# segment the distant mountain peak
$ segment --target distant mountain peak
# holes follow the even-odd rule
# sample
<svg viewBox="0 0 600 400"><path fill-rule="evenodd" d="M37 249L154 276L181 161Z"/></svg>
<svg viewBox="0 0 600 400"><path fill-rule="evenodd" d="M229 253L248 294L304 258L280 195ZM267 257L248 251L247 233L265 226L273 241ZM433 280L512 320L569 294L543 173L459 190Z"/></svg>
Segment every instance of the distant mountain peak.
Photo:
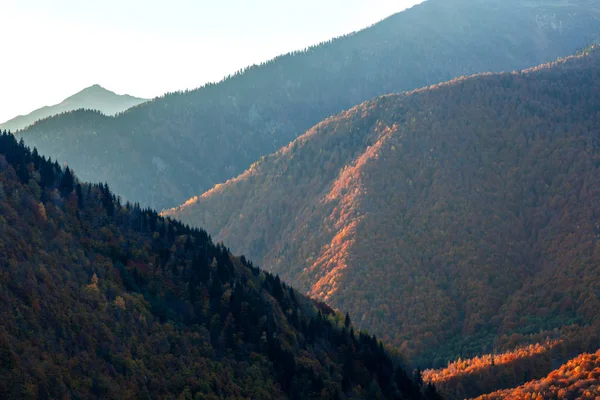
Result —
<svg viewBox="0 0 600 400"><path fill-rule="evenodd" d="M70 96L64 100L59 104L62 104L68 101L76 100L81 98L90 97L92 99L95 97L104 99L108 98L111 102L119 98L124 98L144 100L146 99L137 98L126 94L120 95L98 84L94 84L94 85L87 87L80 91Z"/></svg>
<svg viewBox="0 0 600 400"><path fill-rule="evenodd" d="M114 115L127 109L146 101L148 100L128 95L120 95L103 87L99 84L94 84L66 98L58 104L42 107L26 115L20 115L0 125L0 130L6 130L15 131L31 125L37 121L58 114L71 111L82 108L97 110L107 115Z"/></svg>
<svg viewBox="0 0 600 400"><path fill-rule="evenodd" d="M93 85L85 88L66 98L59 104L61 104L69 100L77 98L83 96L98 96L111 95L118 96L114 92L110 91L103 87L98 84Z"/></svg>
<svg viewBox="0 0 600 400"><path fill-rule="evenodd" d="M27 142L50 156L58 156L92 181L109 181L121 196L161 209L173 207L241 173L260 158L276 151L322 120L370 99L387 94L407 91L483 71L494 72L520 70L568 55L589 44L590 38L600 36L600 10L589 3L571 7L531 4L523 5L521 1L479 0L428 0L361 31L242 70L219 83L210 84L198 89L165 95L112 120L90 122L83 119L73 126L71 115L62 116L49 124L40 124L24 133ZM552 11L561 27L560 32L538 28L539 15ZM114 138L95 145L80 139L87 134L89 139L98 136ZM109 166L101 154L114 154L115 158ZM46 133L53 128L60 139Z"/></svg>
<svg viewBox="0 0 600 400"><path fill-rule="evenodd" d="M80 93L83 92L89 92L98 91L115 93L105 88L99 84L94 84L82 90Z"/></svg>

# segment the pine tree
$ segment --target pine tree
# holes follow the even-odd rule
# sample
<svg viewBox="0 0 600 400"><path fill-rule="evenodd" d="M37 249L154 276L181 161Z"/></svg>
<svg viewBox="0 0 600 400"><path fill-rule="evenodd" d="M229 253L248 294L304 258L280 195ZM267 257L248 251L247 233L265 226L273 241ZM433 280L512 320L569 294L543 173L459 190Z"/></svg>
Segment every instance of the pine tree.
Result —
<svg viewBox="0 0 600 400"><path fill-rule="evenodd" d="M74 177L69 167L66 167L61 178L59 189L61 193L63 196L67 196L72 192L74 185Z"/></svg>

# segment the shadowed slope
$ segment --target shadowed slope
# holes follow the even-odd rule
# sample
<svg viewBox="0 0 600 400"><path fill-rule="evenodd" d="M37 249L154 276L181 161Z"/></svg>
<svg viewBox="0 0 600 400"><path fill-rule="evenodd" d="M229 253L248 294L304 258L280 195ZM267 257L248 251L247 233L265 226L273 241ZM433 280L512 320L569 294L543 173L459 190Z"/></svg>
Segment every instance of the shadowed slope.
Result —
<svg viewBox="0 0 600 400"><path fill-rule="evenodd" d="M64 169L18 143L12 134L0 134L0 322L0 399L42 398L115 399L348 399L438 399L432 387L416 384L376 338L352 328L350 319L300 294L275 277L256 268L243 257L233 257L223 244L214 245L207 233L159 216L156 212L129 203L123 206L105 184L92 185L79 182L68 167Z"/></svg>

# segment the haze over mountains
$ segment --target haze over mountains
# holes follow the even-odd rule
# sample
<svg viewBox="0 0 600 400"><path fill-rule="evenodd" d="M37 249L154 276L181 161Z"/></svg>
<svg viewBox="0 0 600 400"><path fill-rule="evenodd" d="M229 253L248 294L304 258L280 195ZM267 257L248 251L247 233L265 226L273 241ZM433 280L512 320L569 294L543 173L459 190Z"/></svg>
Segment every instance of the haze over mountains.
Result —
<svg viewBox="0 0 600 400"><path fill-rule="evenodd" d="M127 95L119 95L98 85L93 85L67 98L60 103L52 106L46 106L36 110L28 114L15 117L1 124L0 125L0 130L16 131L27 127L39 120L59 114L75 110L82 109L97 110L106 115L114 115L148 100Z"/></svg>
<svg viewBox="0 0 600 400"><path fill-rule="evenodd" d="M242 172L262 156L274 152L323 119L375 96L409 90L477 72L522 69L571 54L600 37L600 28L597 23L600 12L597 3L580 1L530 1L430 0L383 21L366 30L296 53L283 56L259 66L252 67L218 84L212 84L190 92L170 94L112 118L85 111L78 111L52 118L23 131L26 143L37 148L42 153L67 163L77 170L81 178L88 181L106 181L124 198L160 209L174 206Z"/></svg>
<svg viewBox="0 0 600 400"><path fill-rule="evenodd" d="M202 228L304 292L352 314L359 326L377 334L422 365L440 365L449 360L493 350L494 343L500 335L536 333L573 324L598 324L600 316L599 281L600 151L600 51L597 47L587 55L517 73L484 74L399 95L390 95L371 100L318 124L288 146L258 162L241 175L166 214Z"/></svg>

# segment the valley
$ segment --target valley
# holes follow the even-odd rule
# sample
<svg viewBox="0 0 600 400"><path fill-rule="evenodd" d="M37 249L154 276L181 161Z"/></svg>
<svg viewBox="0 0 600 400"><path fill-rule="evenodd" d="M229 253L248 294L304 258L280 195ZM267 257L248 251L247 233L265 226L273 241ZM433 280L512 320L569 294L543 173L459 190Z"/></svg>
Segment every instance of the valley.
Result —
<svg viewBox="0 0 600 400"><path fill-rule="evenodd" d="M255 3L179 2L137 5L132 1L27 5L27 1L0 5L10 39L3 48L8 74L0 74L0 106L6 116L26 105L30 109L82 82L104 82L119 93L140 91L153 100L119 94L94 84L63 100L0 125L0 399L407 400L600 399L600 2L595 0L440 0L384 2L305 2L295 5L267 0ZM332 32L352 32L332 39Z"/></svg>

